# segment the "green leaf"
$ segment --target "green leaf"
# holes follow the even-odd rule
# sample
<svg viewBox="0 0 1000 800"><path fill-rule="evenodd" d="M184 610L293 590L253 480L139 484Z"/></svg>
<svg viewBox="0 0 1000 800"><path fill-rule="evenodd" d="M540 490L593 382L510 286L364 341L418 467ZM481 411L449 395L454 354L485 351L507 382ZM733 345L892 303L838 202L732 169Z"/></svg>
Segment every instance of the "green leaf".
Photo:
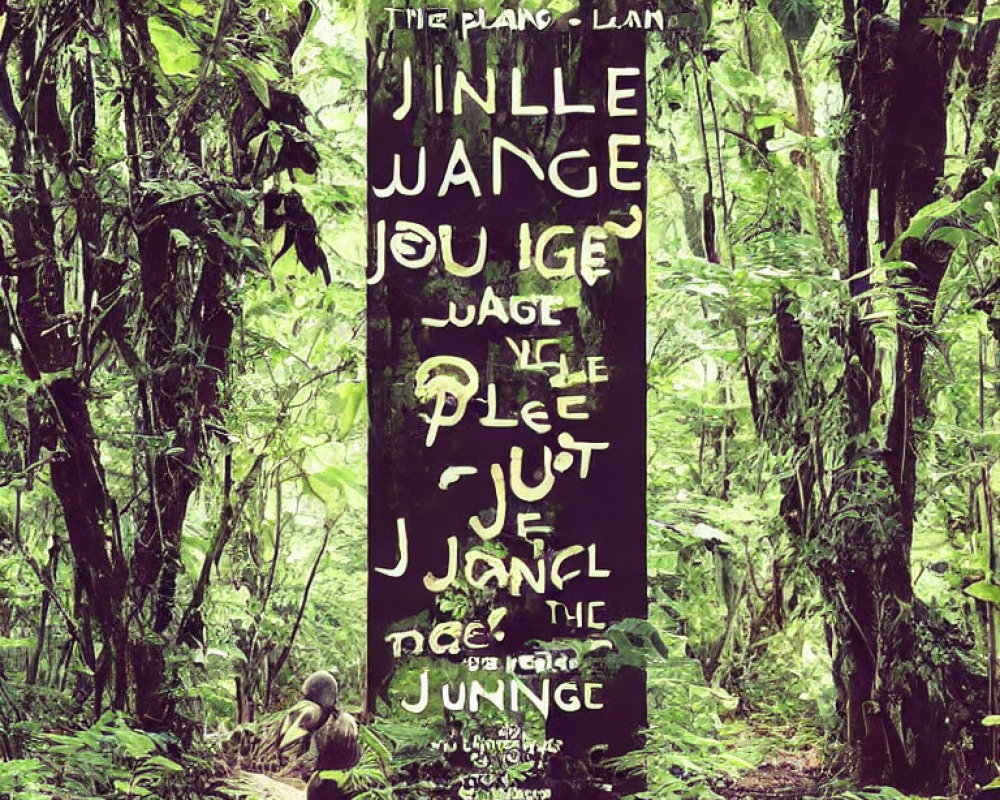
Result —
<svg viewBox="0 0 1000 800"><path fill-rule="evenodd" d="M375 735L367 726L363 725L358 728L358 737L361 743L365 745L373 751L382 762L386 764L391 763L392 757L387 747Z"/></svg>
<svg viewBox="0 0 1000 800"><path fill-rule="evenodd" d="M975 232L962 228L950 226L943 226L933 231L929 238L930 242L941 241L955 248L964 241L966 241L975 236Z"/></svg>
<svg viewBox="0 0 1000 800"><path fill-rule="evenodd" d="M982 724L985 726L991 727L1000 725L1000 715L997 715L988 715L982 719Z"/></svg>
<svg viewBox="0 0 1000 800"><path fill-rule="evenodd" d="M358 383L344 383L337 386L337 397L343 402L338 427L338 438L344 438L353 426L362 403L366 396L365 385Z"/></svg>
<svg viewBox="0 0 1000 800"><path fill-rule="evenodd" d="M972 584L964 589L965 593L978 600L995 604L1000 604L1000 588L991 582L986 580L982 580Z"/></svg>
<svg viewBox="0 0 1000 800"><path fill-rule="evenodd" d="M320 780L325 781L329 781L334 783L338 786L343 786L347 781L349 774L348 772L340 770L324 770L319 773Z"/></svg>
<svg viewBox="0 0 1000 800"><path fill-rule="evenodd" d="M267 79L262 72L254 62L247 59L240 59L237 63L238 68L246 78L252 91L264 107L269 109L271 105L270 98L270 91Z"/></svg>
<svg viewBox="0 0 1000 800"><path fill-rule="evenodd" d="M907 228L897 239L890 250L890 258L898 258L900 254L900 246L902 241L908 238L922 238L935 221L951 216L959 209L959 203L945 198L941 198L919 210L912 218Z"/></svg>
<svg viewBox="0 0 1000 800"><path fill-rule="evenodd" d="M114 728L113 734L114 738L125 750L129 756L136 757L143 757L155 751L156 747L154 741L147 735L130 729L125 727Z"/></svg>
<svg viewBox="0 0 1000 800"><path fill-rule="evenodd" d="M763 114L761 115L755 115L752 120L752 123L755 129L760 130L781 125L784 119L780 116L775 114Z"/></svg>
<svg viewBox="0 0 1000 800"><path fill-rule="evenodd" d="M156 49L161 68L166 75L195 75L201 64L201 58L198 48L184 36L159 17L150 17L147 24L151 41Z"/></svg>
<svg viewBox="0 0 1000 800"><path fill-rule="evenodd" d="M194 0L180 0L179 6L182 11L193 17L199 17L204 15L206 10L204 5Z"/></svg>
<svg viewBox="0 0 1000 800"><path fill-rule="evenodd" d="M247 58L238 58L233 60L235 67L246 77L251 89L259 100L266 108L270 108L270 85L279 81L281 76L272 64L263 60L255 60Z"/></svg>
<svg viewBox="0 0 1000 800"><path fill-rule="evenodd" d="M129 797L143 797L148 796L152 793L148 789L121 779L115 779L113 783L116 789L123 794Z"/></svg>
<svg viewBox="0 0 1000 800"><path fill-rule="evenodd" d="M21 637L13 638L0 635L0 651L10 649L28 648L34 646L34 639Z"/></svg>
<svg viewBox="0 0 1000 800"><path fill-rule="evenodd" d="M323 470L314 474L310 477L329 488L347 491L358 491L358 484L356 476L349 467L330 466Z"/></svg>
<svg viewBox="0 0 1000 800"><path fill-rule="evenodd" d="M948 19L944 17L924 17L919 20L921 24L933 30L937 35L941 35L948 21Z"/></svg>
<svg viewBox="0 0 1000 800"><path fill-rule="evenodd" d="M155 766L168 771L175 772L179 772L183 771L183 767L174 761L163 756L157 755L150 758L146 761L147 765Z"/></svg>

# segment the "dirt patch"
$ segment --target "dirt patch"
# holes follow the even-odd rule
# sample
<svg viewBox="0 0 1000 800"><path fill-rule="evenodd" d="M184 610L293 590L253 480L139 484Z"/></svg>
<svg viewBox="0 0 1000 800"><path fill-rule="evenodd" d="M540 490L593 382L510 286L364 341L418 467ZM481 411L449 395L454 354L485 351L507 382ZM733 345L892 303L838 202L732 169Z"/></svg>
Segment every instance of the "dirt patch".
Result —
<svg viewBox="0 0 1000 800"><path fill-rule="evenodd" d="M758 767L724 783L713 787L716 792L730 800L766 800L771 797L777 800L794 800L805 797L822 795L822 785L828 777L813 753L808 752L801 754L788 754Z"/></svg>
<svg viewBox="0 0 1000 800"><path fill-rule="evenodd" d="M254 800L305 800L304 784L300 781L293 781L289 779L278 780L269 776L240 770L227 782L229 788Z"/></svg>

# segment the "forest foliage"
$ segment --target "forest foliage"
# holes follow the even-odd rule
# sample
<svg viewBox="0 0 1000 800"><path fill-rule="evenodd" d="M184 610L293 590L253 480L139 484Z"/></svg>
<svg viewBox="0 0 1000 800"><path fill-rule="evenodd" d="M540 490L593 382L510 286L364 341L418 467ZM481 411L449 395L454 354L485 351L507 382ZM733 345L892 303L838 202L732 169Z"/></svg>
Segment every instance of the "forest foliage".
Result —
<svg viewBox="0 0 1000 800"><path fill-rule="evenodd" d="M209 797L227 772L218 745L236 726L258 726L286 705L304 676L319 667L336 671L349 706L365 697L365 12L365 2L276 0L87 0L0 2L0 551L0 797ZM819 751L844 787L885 786L912 793L968 792L997 776L996 726L996 567L1000 206L996 131L1000 130L1000 5L972 1L707 0L691 8L698 25L649 38L648 521L650 623L628 631L648 670L648 746L627 760L648 770L651 797L709 797L719 781L786 747ZM396 720L371 721L399 763L433 763L428 732ZM391 778L371 769L375 796L392 796Z"/></svg>

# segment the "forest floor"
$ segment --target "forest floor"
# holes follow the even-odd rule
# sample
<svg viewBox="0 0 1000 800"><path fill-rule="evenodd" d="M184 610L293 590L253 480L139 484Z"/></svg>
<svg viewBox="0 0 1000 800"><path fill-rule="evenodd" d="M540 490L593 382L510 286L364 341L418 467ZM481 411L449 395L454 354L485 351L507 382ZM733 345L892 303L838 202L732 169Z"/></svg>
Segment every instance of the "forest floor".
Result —
<svg viewBox="0 0 1000 800"><path fill-rule="evenodd" d="M294 785L289 782L280 781L266 775L241 770L236 772L232 778L227 782L230 788L258 800L305 800L304 784Z"/></svg>
<svg viewBox="0 0 1000 800"><path fill-rule="evenodd" d="M819 726L813 721L785 726L775 723L774 719L750 718L725 726L721 736L724 751L747 767L734 770L730 775L709 782L713 791L727 800L763 800L770 797L776 800L796 800L807 797L830 797L831 774L825 763L823 738Z"/></svg>
<svg viewBox="0 0 1000 800"><path fill-rule="evenodd" d="M819 766L815 765L808 754L787 754L779 760L765 763L726 782L713 787L714 791L727 800L797 800L801 798L823 796L824 770ZM259 800L304 800L305 793L303 789L258 773L239 772L228 782L231 788Z"/></svg>
<svg viewBox="0 0 1000 800"><path fill-rule="evenodd" d="M767 797L785 800L797 800L804 797L815 797L824 795L824 785L828 778L814 750L795 753L777 753L773 759L760 764L755 768L713 787L717 793L730 800L762 800Z"/></svg>
<svg viewBox="0 0 1000 800"><path fill-rule="evenodd" d="M707 784L716 795L727 800L801 800L805 798L831 797L831 774L823 764L822 744L807 724L788 730L746 720L730 727L723 734L724 752L733 757L732 763L742 764L724 777L718 776ZM226 782L228 788L241 796L258 800L305 800L304 783L284 777L276 777L237 768Z"/></svg>

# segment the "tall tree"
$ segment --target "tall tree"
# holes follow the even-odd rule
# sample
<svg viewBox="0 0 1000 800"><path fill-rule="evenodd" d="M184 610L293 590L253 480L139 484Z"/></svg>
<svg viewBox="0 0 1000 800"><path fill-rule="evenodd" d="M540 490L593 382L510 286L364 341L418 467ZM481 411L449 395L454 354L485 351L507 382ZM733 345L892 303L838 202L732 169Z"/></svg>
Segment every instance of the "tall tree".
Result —
<svg viewBox="0 0 1000 800"><path fill-rule="evenodd" d="M280 254L292 247L304 267L327 274L314 220L290 184L294 176L316 171L319 156L305 133L306 110L299 97L281 88L312 13L309 3L163 0L151 4L90 0L80 3L4 3L0 82L5 203L0 215L0 275L3 285L0 341L6 370L22 377L3 420L14 454L7 478L20 480L16 507L25 488L47 480L60 506L63 524L52 535L67 542L73 563L74 604L67 614L76 654L92 678L81 686L96 713L106 707L133 711L147 726L164 727L173 723L167 653L175 646L203 640L199 596L179 615L177 586L182 530L190 499L212 461L213 441L225 439L226 386L242 281L248 273L268 270L271 247ZM20 537L20 517L1 522L5 539ZM235 499L226 494L220 525L230 524ZM126 413L127 429L105 412L109 402Z"/></svg>
<svg viewBox="0 0 1000 800"><path fill-rule="evenodd" d="M806 378L808 351L788 293L775 298L781 376L771 386L775 416L784 421L785 442L798 452L795 474L786 481L782 512L796 538L813 549L812 563L833 616L834 668L846 738L861 783L888 783L912 791L940 791L986 778L984 738L977 725L987 706L985 678L970 665L970 642L915 594L911 577L911 551L918 505L918 469L930 405L924 378L925 357L934 332L939 291L958 242L939 231L958 222L960 202L984 184L983 165L996 157L993 139L985 138L964 172L948 189L946 159L950 104L960 48L982 74L995 56L995 35L962 37L959 24L968 4L906 0L895 18L881 2L844 3L844 30L849 44L838 67L846 103L846 128L836 184L847 237L847 276L851 301L835 334L843 350L843 376L833 396ZM891 380L884 380L871 315L872 266L882 261L892 270L896 305L895 344ZM830 401L839 395L846 444L840 462L825 465L807 409ZM996 130L995 105L971 112L975 126ZM869 228L873 192L877 199L879 257L873 257ZM887 391L888 418L881 443L873 412ZM971 753L954 744L970 733L976 741Z"/></svg>

